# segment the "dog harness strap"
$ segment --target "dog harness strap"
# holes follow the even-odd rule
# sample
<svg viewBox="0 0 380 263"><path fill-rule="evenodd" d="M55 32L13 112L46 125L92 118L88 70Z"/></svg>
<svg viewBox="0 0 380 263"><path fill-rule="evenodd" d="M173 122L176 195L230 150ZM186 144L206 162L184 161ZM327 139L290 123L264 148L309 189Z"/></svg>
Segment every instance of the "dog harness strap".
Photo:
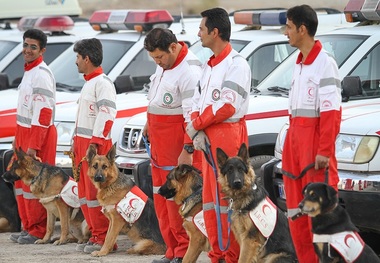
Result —
<svg viewBox="0 0 380 263"><path fill-rule="evenodd" d="M142 138L144 142L145 147L150 160L151 160L151 163L156 167L163 170L168 171L169 171L176 167L174 166L161 166L157 165L151 156L150 147L146 137L144 136L142 136Z"/></svg>

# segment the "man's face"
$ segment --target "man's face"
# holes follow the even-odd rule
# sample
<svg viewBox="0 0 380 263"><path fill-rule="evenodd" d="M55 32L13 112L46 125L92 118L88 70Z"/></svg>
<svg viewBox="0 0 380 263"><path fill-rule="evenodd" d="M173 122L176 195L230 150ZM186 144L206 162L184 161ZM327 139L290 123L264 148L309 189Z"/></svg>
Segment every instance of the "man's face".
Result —
<svg viewBox="0 0 380 263"><path fill-rule="evenodd" d="M287 19L284 35L288 37L289 43L292 47L294 47L298 48L299 46L300 37L301 37L299 30L296 26L291 20Z"/></svg>
<svg viewBox="0 0 380 263"><path fill-rule="evenodd" d="M200 23L199 29L198 36L199 37L203 47L210 47L212 42L213 42L213 38L212 37L210 33L209 35L208 29L205 24L206 24L207 17L203 17Z"/></svg>
<svg viewBox="0 0 380 263"><path fill-rule="evenodd" d="M25 38L24 42L23 43L23 48L22 52L24 57L24 61L27 63L33 62L35 60L45 52L46 48L41 49L40 46L39 42L38 40L29 38Z"/></svg>
<svg viewBox="0 0 380 263"><path fill-rule="evenodd" d="M151 57L152 57L156 64L163 68L165 70L170 69L174 64L176 59L175 50L177 48L175 43L172 43L169 47L169 52L163 51L157 48L153 51L152 52L148 52Z"/></svg>
<svg viewBox="0 0 380 263"><path fill-rule="evenodd" d="M84 58L79 54L77 52L76 60L76 64L78 68L78 72L81 73L86 73L85 68L86 70L86 61L87 57L85 58Z"/></svg>

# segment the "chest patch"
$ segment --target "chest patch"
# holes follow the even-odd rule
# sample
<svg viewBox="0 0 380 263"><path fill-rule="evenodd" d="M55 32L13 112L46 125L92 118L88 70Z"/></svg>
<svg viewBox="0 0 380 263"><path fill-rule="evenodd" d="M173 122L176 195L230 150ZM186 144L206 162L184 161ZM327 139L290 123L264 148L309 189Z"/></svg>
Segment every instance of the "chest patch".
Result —
<svg viewBox="0 0 380 263"><path fill-rule="evenodd" d="M163 96L163 103L166 105L168 105L172 103L173 101L173 96L169 93L165 93Z"/></svg>
<svg viewBox="0 0 380 263"><path fill-rule="evenodd" d="M63 188L61 192L61 197L64 202L71 207L75 208L79 208L80 206L78 194L78 189L77 182L76 182L73 180L69 180Z"/></svg>
<svg viewBox="0 0 380 263"><path fill-rule="evenodd" d="M364 242L361 238L358 233L351 231L342 232L330 235L321 235L313 234L313 243L327 243L331 246L344 258L346 262L353 262L359 257L362 252L364 248Z"/></svg>
<svg viewBox="0 0 380 263"><path fill-rule="evenodd" d="M277 217L277 208L267 196L264 200L262 200L254 210L250 211L249 215L251 219L255 225L259 230L264 237L268 238L273 232L276 225Z"/></svg>
<svg viewBox="0 0 380 263"><path fill-rule="evenodd" d="M212 100L217 101L220 99L220 90L216 89L215 88L212 92Z"/></svg>
<svg viewBox="0 0 380 263"><path fill-rule="evenodd" d="M148 197L141 189L136 186L134 186L126 195L116 206L116 209L120 214L127 222L131 224L137 221L138 219L141 215L148 199Z"/></svg>

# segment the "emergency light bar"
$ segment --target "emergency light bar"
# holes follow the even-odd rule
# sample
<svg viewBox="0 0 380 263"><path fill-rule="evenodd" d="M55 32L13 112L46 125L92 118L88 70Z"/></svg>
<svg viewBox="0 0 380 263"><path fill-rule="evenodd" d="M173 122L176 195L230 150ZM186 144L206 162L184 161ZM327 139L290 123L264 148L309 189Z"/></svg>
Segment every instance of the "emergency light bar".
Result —
<svg viewBox="0 0 380 263"><path fill-rule="evenodd" d="M286 24L286 11L240 11L234 13L234 22L237 24L253 25L272 26L281 26Z"/></svg>
<svg viewBox="0 0 380 263"><path fill-rule="evenodd" d="M344 10L347 22L373 21L380 21L380 0L350 0L346 6Z"/></svg>
<svg viewBox="0 0 380 263"><path fill-rule="evenodd" d="M43 31L56 32L61 32L67 30L71 30L74 26L74 21L68 16L51 16L47 17L22 17L19 21L17 26L20 31L26 31L26 30L35 28Z"/></svg>
<svg viewBox="0 0 380 263"><path fill-rule="evenodd" d="M94 30L101 31L106 31L131 30L136 30L140 32L144 31L148 31L155 27L164 27L166 28L170 26L174 20L170 13L166 10L100 10L93 13L89 20L90 25L92 26Z"/></svg>

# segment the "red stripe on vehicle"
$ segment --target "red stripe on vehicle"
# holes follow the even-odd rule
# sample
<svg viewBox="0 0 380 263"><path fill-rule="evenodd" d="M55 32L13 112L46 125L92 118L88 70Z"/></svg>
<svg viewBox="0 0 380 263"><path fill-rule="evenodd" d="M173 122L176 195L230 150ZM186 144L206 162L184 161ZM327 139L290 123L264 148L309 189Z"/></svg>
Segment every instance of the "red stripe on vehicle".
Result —
<svg viewBox="0 0 380 263"><path fill-rule="evenodd" d="M289 115L288 112L288 110L280 110L278 111L274 111L257 113L249 114L246 115L246 120L251 120L264 119L280 117L285 117Z"/></svg>
<svg viewBox="0 0 380 263"><path fill-rule="evenodd" d="M11 114L13 115L7 115L1 116L0 127L0 138L10 137L15 135L16 123L16 114Z"/></svg>
<svg viewBox="0 0 380 263"><path fill-rule="evenodd" d="M116 118L120 118L131 117L139 113L145 112L147 110L147 106L143 106L145 107L133 108L134 109L118 110L117 113Z"/></svg>

